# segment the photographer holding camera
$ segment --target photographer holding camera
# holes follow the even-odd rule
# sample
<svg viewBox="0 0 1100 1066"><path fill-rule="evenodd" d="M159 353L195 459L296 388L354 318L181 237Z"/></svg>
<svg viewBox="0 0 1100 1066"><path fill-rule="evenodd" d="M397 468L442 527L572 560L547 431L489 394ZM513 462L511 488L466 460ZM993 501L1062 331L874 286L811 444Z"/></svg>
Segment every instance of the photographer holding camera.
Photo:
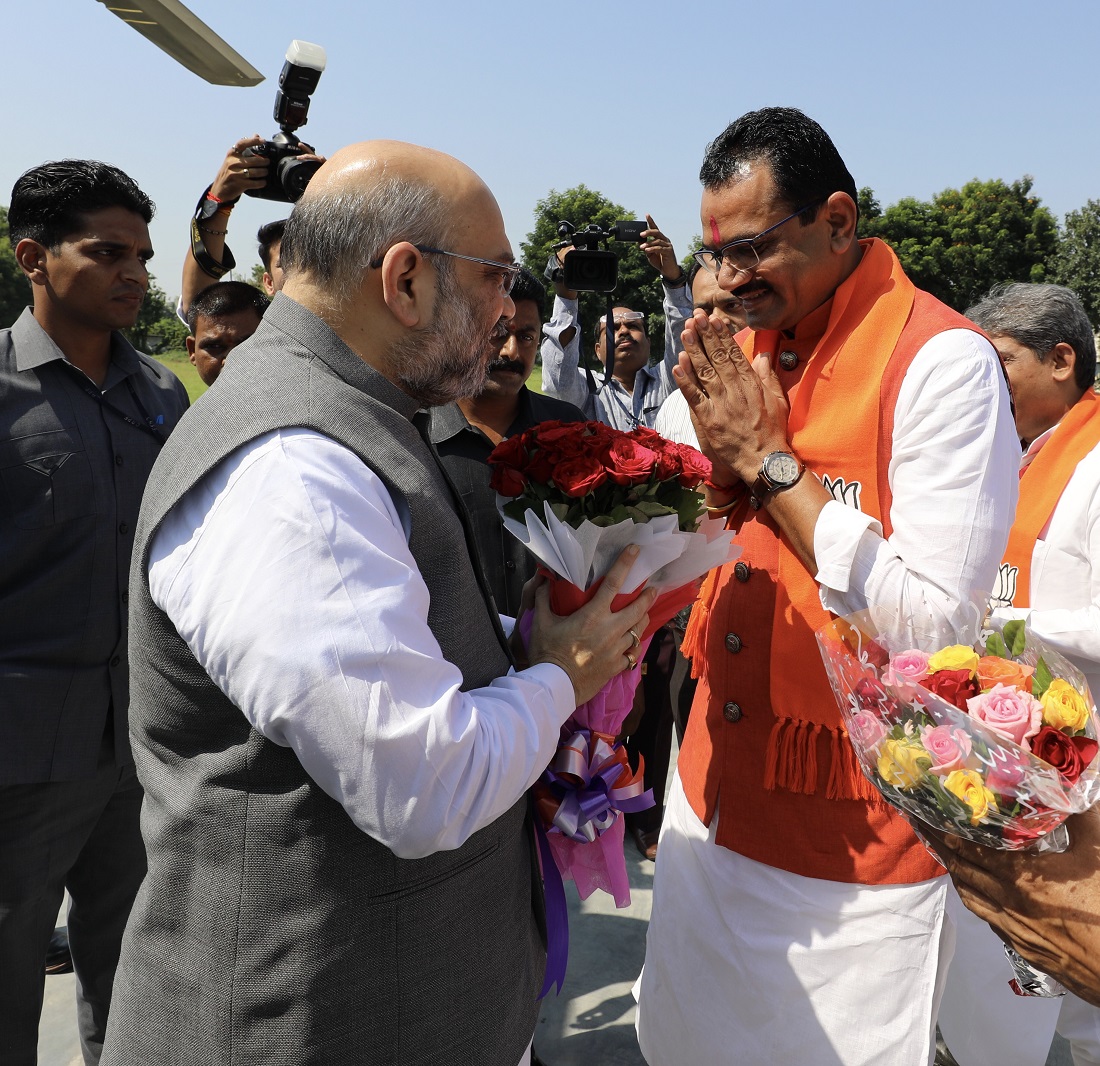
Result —
<svg viewBox="0 0 1100 1066"><path fill-rule="evenodd" d="M657 228L652 216L646 215L647 228L641 232L641 248L652 267L660 273L664 289L665 347L663 362L649 367L650 348L644 313L620 306L614 308L615 356L612 377L606 382L595 382L580 365L580 330L577 292L565 288L563 281L554 281L556 294L551 320L543 328L545 339L542 345L543 389L547 394L577 405L587 417L626 431L641 424L652 428L661 403L675 388L671 373L682 347L680 333L692 310L687 274L681 269L670 240ZM606 363L605 321L601 318L596 331L595 352L602 365ZM567 246L557 252L560 263L570 250Z"/></svg>
<svg viewBox="0 0 1100 1066"><path fill-rule="evenodd" d="M191 224L191 244L184 265L178 314L185 322L193 299L236 267L235 259L226 242L230 214L242 194L288 204L298 201L313 175L325 160L299 139L295 131L307 123L310 100L327 62L323 47L294 39L288 49L280 76L273 115L280 128L270 141L257 134L237 140L229 150L215 178L200 197ZM264 267L263 287L270 297L282 286L272 265L271 245L281 241L283 223L268 223L257 233Z"/></svg>

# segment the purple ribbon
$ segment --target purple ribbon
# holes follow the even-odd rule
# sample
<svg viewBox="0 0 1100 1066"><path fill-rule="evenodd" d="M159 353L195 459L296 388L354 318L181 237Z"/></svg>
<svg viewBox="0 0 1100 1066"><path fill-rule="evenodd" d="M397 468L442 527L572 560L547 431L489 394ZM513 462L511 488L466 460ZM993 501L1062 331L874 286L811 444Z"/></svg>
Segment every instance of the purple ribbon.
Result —
<svg viewBox="0 0 1100 1066"><path fill-rule="evenodd" d="M541 818L534 818L543 881L547 937L547 952L544 983L537 997L540 1001L556 985L556 994L560 994L567 968L569 938L567 905L562 877L554 859Z"/></svg>
<svg viewBox="0 0 1100 1066"><path fill-rule="evenodd" d="M655 806L652 789L644 789L641 770L632 774L621 744L612 746L606 739L585 729L575 732L560 748L542 780L557 806L551 820L557 831L579 843L592 842L612 825L620 812L634 813Z"/></svg>

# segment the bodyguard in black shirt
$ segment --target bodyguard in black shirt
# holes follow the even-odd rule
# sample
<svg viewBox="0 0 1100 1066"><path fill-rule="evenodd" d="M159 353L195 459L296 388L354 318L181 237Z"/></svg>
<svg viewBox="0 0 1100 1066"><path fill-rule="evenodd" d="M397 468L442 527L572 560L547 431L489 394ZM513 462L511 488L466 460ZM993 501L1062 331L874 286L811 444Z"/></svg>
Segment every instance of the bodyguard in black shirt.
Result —
<svg viewBox="0 0 1100 1066"><path fill-rule="evenodd" d="M133 536L145 483L160 448L188 404L184 387L168 370L134 349L118 331L134 325L147 288L152 203L124 173L103 163L69 160L36 167L16 181L9 213L10 239L34 300L10 330L0 330L0 976L0 1060L7 1066L34 1066L46 952L65 888L70 892L69 941L76 973L78 1019L85 1064L99 1061L122 932L146 864L138 821L142 792L135 776L128 736L127 591Z"/></svg>
<svg viewBox="0 0 1100 1066"><path fill-rule="evenodd" d="M525 384L532 371L539 346L546 291L536 277L524 269L510 294L517 311L507 323L507 335L489 366L486 385L479 395L431 410L431 438L450 477L460 493L472 519L481 560L499 611L514 617L518 612L523 583L534 574L536 562L523 545L504 529L496 507L496 495L489 487L488 455L502 439L516 435L544 420L583 421L585 416L575 405L529 390Z"/></svg>

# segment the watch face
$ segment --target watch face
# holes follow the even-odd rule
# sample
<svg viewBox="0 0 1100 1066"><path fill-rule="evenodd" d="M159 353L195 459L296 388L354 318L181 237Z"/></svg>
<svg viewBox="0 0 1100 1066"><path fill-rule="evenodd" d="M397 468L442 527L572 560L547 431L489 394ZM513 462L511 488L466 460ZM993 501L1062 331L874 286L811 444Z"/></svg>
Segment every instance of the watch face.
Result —
<svg viewBox="0 0 1100 1066"><path fill-rule="evenodd" d="M791 485L797 480L800 470L798 461L790 454L783 452L774 452L765 457L762 468L763 474L772 485L778 487Z"/></svg>

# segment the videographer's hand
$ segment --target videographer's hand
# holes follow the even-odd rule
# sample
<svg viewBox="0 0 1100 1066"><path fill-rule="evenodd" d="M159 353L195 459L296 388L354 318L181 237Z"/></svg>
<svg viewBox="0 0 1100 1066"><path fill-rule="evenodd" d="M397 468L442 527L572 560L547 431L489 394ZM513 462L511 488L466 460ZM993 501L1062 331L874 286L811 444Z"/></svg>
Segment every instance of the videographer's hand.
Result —
<svg viewBox="0 0 1100 1066"><path fill-rule="evenodd" d="M567 289L562 281L555 281L553 284L556 295L565 300L577 300L579 297L579 292ZM573 246L569 245L557 250L556 256L560 265L564 266L564 258L567 253L573 250Z"/></svg>
<svg viewBox="0 0 1100 1066"><path fill-rule="evenodd" d="M652 216L646 214L646 221L649 227L640 234L644 238L641 248L651 266L661 274L663 280L673 282L679 281L683 273L670 240L658 229Z"/></svg>
<svg viewBox="0 0 1100 1066"><path fill-rule="evenodd" d="M632 603L616 613L611 610L612 601L619 592L638 553L637 546L629 546L622 552L592 599L570 616L557 616L550 607L548 584L537 588L534 621L530 642L528 659L532 665L542 662L553 663L565 671L573 684L577 706L589 700L615 675L631 667L631 658L636 664L639 638L648 623L648 611L657 596L653 590L647 589Z"/></svg>

